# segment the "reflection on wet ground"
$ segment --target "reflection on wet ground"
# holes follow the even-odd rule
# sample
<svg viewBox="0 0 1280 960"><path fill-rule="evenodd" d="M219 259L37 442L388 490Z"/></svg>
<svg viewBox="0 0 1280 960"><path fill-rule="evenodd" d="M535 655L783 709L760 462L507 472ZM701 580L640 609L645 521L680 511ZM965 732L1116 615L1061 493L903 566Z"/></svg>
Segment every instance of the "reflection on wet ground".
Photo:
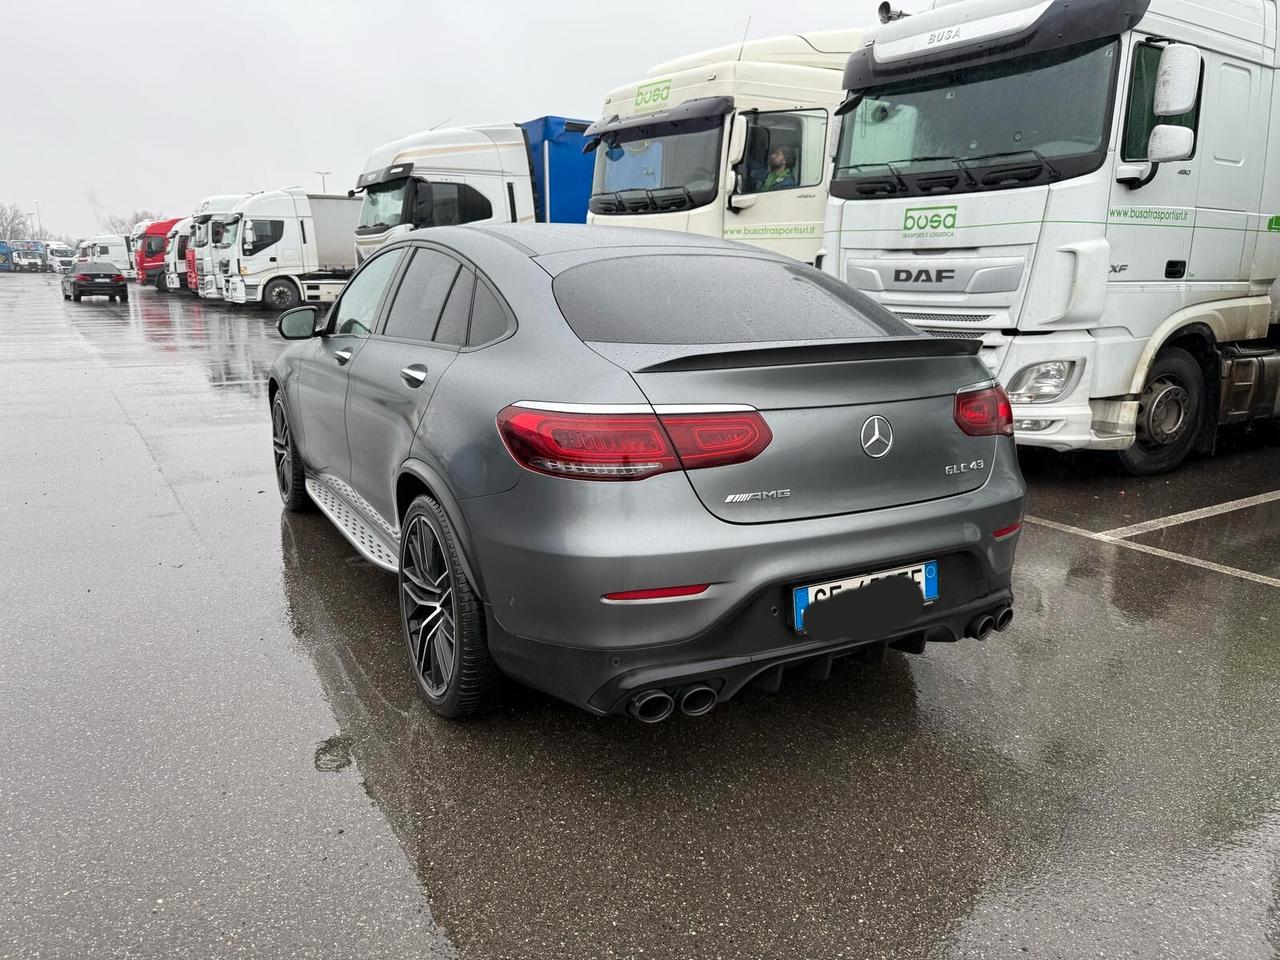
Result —
<svg viewBox="0 0 1280 960"><path fill-rule="evenodd" d="M879 667L843 663L826 683L790 683L778 694L751 693L703 718L649 726L595 718L531 693L479 723L439 721L417 699L395 618L393 581L361 560L319 515L282 515L272 483L263 374L280 345L263 314L138 290L129 305L62 304L55 284L0 276L6 378L0 388L0 448L5 455L0 714L12 754L0 782L0 886L0 942L20 945L15 955L254 955L540 957L1273 957L1280 951L1280 589L1036 525L1023 534L1015 627L995 639L891 656ZM1134 482L1095 458L1026 457L1033 514L1086 530L1102 531L1280 488L1280 446L1267 437L1239 437L1236 449L1174 477ZM1274 503L1141 535L1163 549L1274 576L1280 506Z"/></svg>

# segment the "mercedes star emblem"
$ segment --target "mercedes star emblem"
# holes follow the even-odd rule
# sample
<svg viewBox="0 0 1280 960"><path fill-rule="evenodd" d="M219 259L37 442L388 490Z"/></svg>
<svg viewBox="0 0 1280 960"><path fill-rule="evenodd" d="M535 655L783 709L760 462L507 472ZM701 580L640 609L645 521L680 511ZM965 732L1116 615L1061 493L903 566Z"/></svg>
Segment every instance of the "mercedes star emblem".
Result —
<svg viewBox="0 0 1280 960"><path fill-rule="evenodd" d="M862 426L860 438L863 450L871 459L880 459L887 455L892 448L894 439L892 427L888 420L882 416L876 415L867 419Z"/></svg>

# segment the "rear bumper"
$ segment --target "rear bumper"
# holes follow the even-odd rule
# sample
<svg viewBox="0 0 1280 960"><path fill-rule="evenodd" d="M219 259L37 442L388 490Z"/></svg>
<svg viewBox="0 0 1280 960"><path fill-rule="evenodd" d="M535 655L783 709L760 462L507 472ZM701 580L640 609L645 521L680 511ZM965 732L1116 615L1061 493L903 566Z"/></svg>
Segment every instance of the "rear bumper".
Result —
<svg viewBox="0 0 1280 960"><path fill-rule="evenodd" d="M779 523L733 524L715 519L692 494L682 473L646 479L645 511L627 493L628 484L587 484L528 474L510 492L461 502L473 561L490 613L490 647L498 666L517 680L599 713L621 710L631 691L647 684L681 682L714 674L729 696L757 674L780 663L849 651L864 643L917 637L936 627L935 640L962 637L975 612L1008 604L1017 534L996 541L991 533L1022 520L1024 490L1012 443L1002 439L991 479L979 490L934 501L843 516ZM791 629L790 590L796 586L938 559L940 563L940 598L902 631L882 637L814 644ZM606 602L601 597L614 591L710 583L705 593L679 599L628 603Z"/></svg>
<svg viewBox="0 0 1280 960"><path fill-rule="evenodd" d="M105 284L85 284L73 283L71 287L73 295L88 296L119 296L128 294L127 284L123 283Z"/></svg>

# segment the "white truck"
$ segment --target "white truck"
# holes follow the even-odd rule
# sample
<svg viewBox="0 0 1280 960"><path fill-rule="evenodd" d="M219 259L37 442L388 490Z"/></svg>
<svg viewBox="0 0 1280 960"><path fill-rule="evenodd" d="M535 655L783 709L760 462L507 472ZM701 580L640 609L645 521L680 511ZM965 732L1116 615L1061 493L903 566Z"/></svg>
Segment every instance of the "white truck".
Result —
<svg viewBox="0 0 1280 960"><path fill-rule="evenodd" d="M849 59L822 255L822 266L908 321L937 335L981 340L981 354L1011 396L1018 442L1060 450L1113 449L1132 473L1146 475L1174 469L1192 450L1211 452L1220 426L1280 415L1280 340L1271 293L1280 269L1280 92L1277 88L1277 0L958 0L906 18L882 7L882 24Z"/></svg>
<svg viewBox="0 0 1280 960"><path fill-rule="evenodd" d="M218 252L225 299L236 304L255 303L281 312L303 303L326 303L334 300L356 266L351 239L360 215L361 201L351 197L309 193L299 187L292 187L252 195L241 201L226 219L222 243Z"/></svg>
<svg viewBox="0 0 1280 960"><path fill-rule="evenodd" d="M477 222L585 222L593 159L583 154L585 121L545 115L530 121L427 130L383 145L372 152L350 196L363 193L363 206L354 238L358 264L384 244L415 228Z"/></svg>
<svg viewBox="0 0 1280 960"><path fill-rule="evenodd" d="M193 220L189 217L178 221L170 230L166 239L164 262L164 269L157 279L158 287L162 292L172 292L187 289L187 273L186 254L191 235Z"/></svg>
<svg viewBox="0 0 1280 960"><path fill-rule="evenodd" d="M75 251L60 240L44 239L48 269L52 272L62 273L67 271L73 263L75 258Z"/></svg>
<svg viewBox="0 0 1280 960"><path fill-rule="evenodd" d="M642 80L609 92L601 116L586 132L596 158L588 222L653 227L738 240L812 263L820 246L830 170L828 145L834 110L843 99L842 74L850 54L862 44L862 30L839 30L773 37L713 49L657 65Z"/></svg>
<svg viewBox="0 0 1280 960"><path fill-rule="evenodd" d="M96 235L80 242L76 254L76 262L98 261L112 263L128 279L136 279L136 273L133 256L127 238L120 235Z"/></svg>
<svg viewBox="0 0 1280 960"><path fill-rule="evenodd" d="M216 245L221 241L223 220L237 204L245 198L248 194L227 194L208 197L197 205L192 216L191 238L188 248L188 288L203 298L221 298L221 288L217 278Z"/></svg>

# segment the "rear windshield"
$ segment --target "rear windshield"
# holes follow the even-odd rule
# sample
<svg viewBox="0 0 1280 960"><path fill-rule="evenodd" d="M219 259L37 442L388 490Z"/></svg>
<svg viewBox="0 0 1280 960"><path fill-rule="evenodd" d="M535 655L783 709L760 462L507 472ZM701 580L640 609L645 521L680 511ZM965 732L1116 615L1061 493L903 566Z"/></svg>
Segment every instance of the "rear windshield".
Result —
<svg viewBox="0 0 1280 960"><path fill-rule="evenodd" d="M79 272L89 274L109 274L114 275L119 273L119 269L116 265L100 261L91 261L82 265Z"/></svg>
<svg viewBox="0 0 1280 960"><path fill-rule="evenodd" d="M553 288L559 307L575 333L584 341L659 344L714 344L837 339L869 339L920 335L916 330L863 295L818 270L801 264L734 255L661 254L595 261L566 270L555 279Z"/></svg>

